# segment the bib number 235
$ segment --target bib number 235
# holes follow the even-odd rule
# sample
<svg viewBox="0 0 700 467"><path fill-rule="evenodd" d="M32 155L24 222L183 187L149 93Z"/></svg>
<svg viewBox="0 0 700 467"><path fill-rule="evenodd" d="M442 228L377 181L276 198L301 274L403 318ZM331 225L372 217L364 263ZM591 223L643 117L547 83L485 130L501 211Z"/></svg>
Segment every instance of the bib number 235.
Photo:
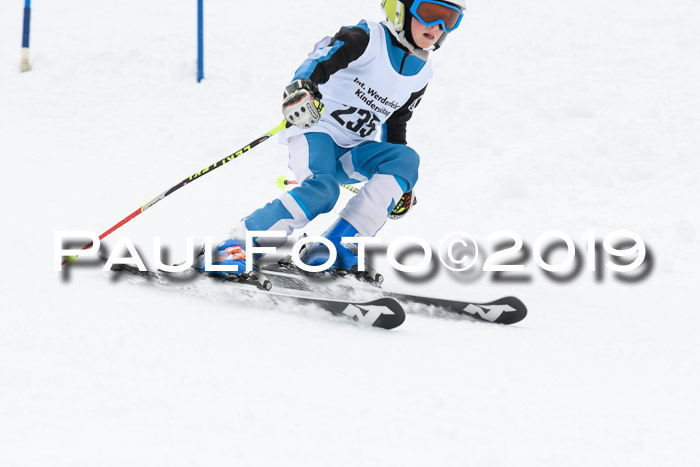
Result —
<svg viewBox="0 0 700 467"><path fill-rule="evenodd" d="M349 130L353 132L358 133L360 137L366 137L375 131L379 118L371 112L365 109L358 109L354 107L349 107L345 109L339 109L331 113L331 116L342 125Z"/></svg>

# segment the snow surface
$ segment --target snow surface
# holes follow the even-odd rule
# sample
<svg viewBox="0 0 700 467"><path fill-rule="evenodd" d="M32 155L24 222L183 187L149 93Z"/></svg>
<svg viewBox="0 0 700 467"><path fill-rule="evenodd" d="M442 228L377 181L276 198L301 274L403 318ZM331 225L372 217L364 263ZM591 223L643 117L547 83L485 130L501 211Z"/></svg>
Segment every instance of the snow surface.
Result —
<svg viewBox="0 0 700 467"><path fill-rule="evenodd" d="M32 14L31 73L19 74L22 2L0 2L0 143L4 226L0 231L6 264L0 271L0 464L4 466L267 466L271 465L338 466L481 466L700 465L698 309L690 295L698 287L700 139L700 3L696 0L472 1L462 26L435 56L435 77L409 128L409 140L422 156L417 208L404 221L388 223L380 233L385 242L406 234L422 236L436 246L449 231L467 231L486 246L489 232L515 230L531 245L539 234L555 228L567 232L582 246L582 233L631 229L642 236L654 253L655 267L647 281L627 285L607 273L600 283L588 272L565 284L553 283L528 261L529 283L494 283L488 275L470 281L439 268L433 279L411 283L393 273L380 255L377 266L387 274L387 288L481 300L516 294L530 307L528 319L512 327L411 315L402 327L390 333L354 326L310 310L263 308L115 283L93 266L73 268L68 282L53 270L55 230L104 230L175 183L246 144L278 123L281 89L318 39L362 18L380 20L379 1L327 2L206 2L206 80L196 84L196 2L77 0L35 3ZM152 237L159 234L176 255L184 249L184 237L218 236L255 208L279 194L274 179L287 174L285 148L270 141L234 163L181 190L111 236L107 246L126 234L148 255ZM305 231L320 234L338 211L315 220Z"/></svg>

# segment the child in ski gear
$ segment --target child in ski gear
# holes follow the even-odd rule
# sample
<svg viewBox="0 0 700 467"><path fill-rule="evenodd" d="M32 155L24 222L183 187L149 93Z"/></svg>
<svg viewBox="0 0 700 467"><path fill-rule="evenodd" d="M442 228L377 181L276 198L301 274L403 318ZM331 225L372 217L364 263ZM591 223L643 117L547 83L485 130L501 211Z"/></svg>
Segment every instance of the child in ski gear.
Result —
<svg viewBox="0 0 700 467"><path fill-rule="evenodd" d="M300 185L247 216L216 249L213 260L214 265L237 265L240 271L244 270L246 230L265 231L283 231L287 237L296 229L302 228L318 215L332 210L339 197L339 185L366 182L361 190L347 204L336 221L323 235L335 245L338 255L332 268L351 270L357 263L356 251L340 244L342 237L373 237L398 205L400 211L393 214L399 217L409 210L415 199L412 192L418 178L419 156L407 143L406 126L424 94L432 73L430 52L439 48L450 33L459 26L465 6L465 0L383 0L382 5L388 20L378 23L363 20L355 26L343 27L335 36L322 39L295 73L293 81L284 89L282 111L290 126L279 138L289 149L289 165ZM311 244L303 252L302 260L310 266L325 264L329 256L328 248L320 244ZM267 246L284 243L285 238L257 237L256 246ZM204 271L203 257L194 266Z"/></svg>

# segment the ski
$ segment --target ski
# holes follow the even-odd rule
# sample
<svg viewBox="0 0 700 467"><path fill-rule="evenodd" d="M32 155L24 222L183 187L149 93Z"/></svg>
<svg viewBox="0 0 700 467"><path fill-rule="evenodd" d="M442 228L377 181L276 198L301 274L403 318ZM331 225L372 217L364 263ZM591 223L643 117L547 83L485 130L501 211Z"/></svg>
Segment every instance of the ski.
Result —
<svg viewBox="0 0 700 467"><path fill-rule="evenodd" d="M219 284L223 287L235 287L250 293L258 293L270 298L278 305L283 305L287 303L295 303L308 306L315 306L329 312L333 315L344 317L363 325L386 329L395 329L405 321L405 313L402 306L395 298L383 296L377 299L367 301L363 300L359 301L329 297L325 297L313 294L301 294L302 290L279 291L272 289L264 273L254 272L240 276L237 280L229 279L220 279L202 274L192 269L179 273L169 273L162 271L141 271L135 267L127 265L113 265L111 270L117 273L125 273L146 278L155 282L164 288L169 288L195 280L200 279Z"/></svg>
<svg viewBox="0 0 700 467"><path fill-rule="evenodd" d="M464 316L480 321L508 325L522 321L527 315L527 309L523 302L517 298L510 296L487 302L477 302L456 300L394 292L376 288L385 296L394 298L406 307L407 311L423 312L428 311L425 307L434 307L452 314ZM356 279L352 278L346 279L336 274L308 274L292 265L282 263L266 265L261 267L261 272L271 281L272 286L305 291L316 291L326 286L335 287L340 285L340 290L350 291L360 284L377 284L362 278ZM346 282L353 279L355 282Z"/></svg>

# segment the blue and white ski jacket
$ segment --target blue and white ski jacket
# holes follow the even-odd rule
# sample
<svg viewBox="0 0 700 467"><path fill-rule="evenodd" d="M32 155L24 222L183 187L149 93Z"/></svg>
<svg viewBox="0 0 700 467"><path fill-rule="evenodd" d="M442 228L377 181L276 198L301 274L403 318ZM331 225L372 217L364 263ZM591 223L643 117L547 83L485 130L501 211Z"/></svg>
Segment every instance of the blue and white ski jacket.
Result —
<svg viewBox="0 0 700 467"><path fill-rule="evenodd" d="M327 37L320 41L295 73L294 79L309 79L317 83L322 94L325 110L318 124L312 128L305 130L294 127L287 130L283 140L298 134L312 132L328 133L340 147L354 147L363 142L375 140L381 127L381 141L406 145L406 125L424 93L432 74L431 60L424 61L406 49L392 33L387 25L363 20L356 26L344 27L333 37Z"/></svg>

